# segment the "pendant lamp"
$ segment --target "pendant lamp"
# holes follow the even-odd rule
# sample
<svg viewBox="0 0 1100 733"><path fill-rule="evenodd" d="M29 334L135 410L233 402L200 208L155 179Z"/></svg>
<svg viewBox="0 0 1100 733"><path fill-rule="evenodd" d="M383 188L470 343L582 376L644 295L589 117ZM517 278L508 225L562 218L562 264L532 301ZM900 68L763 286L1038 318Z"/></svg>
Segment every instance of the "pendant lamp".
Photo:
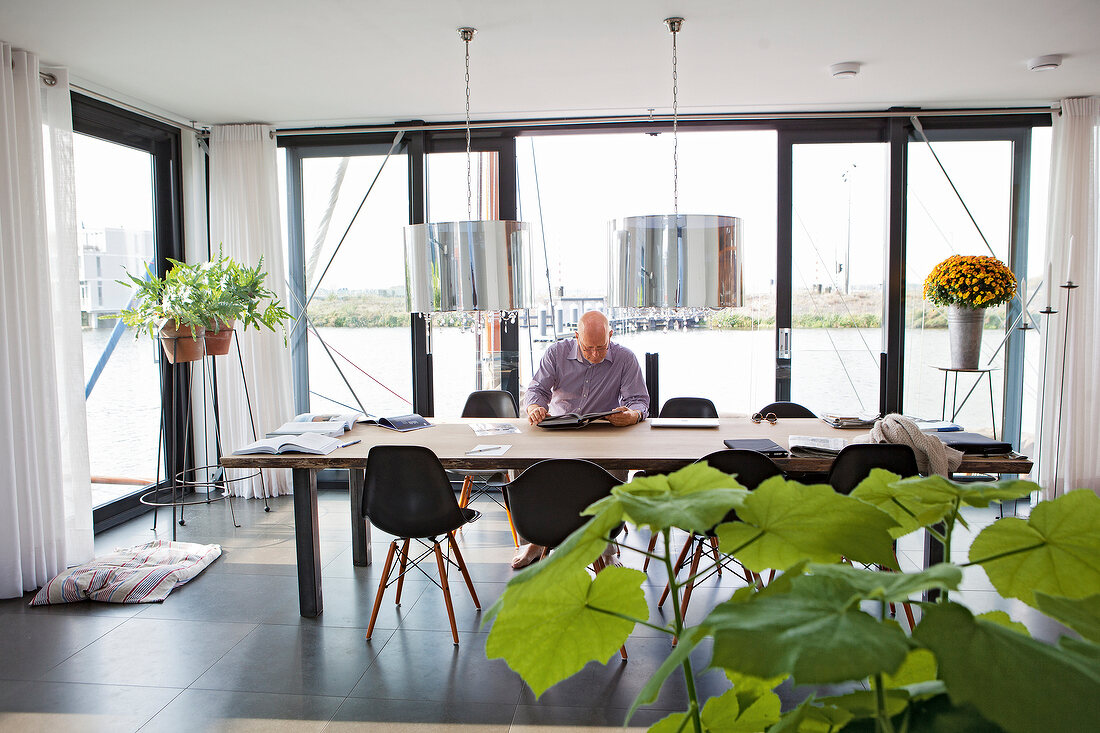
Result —
<svg viewBox="0 0 1100 733"><path fill-rule="evenodd" d="M467 221L419 224L405 227L406 290L408 311L417 313L468 311L513 311L531 307L531 294L529 270L529 225L524 222L504 220L473 220L470 139L470 62L469 45L477 29L465 27L457 29L465 47L466 77L466 111Z"/></svg>
<svg viewBox="0 0 1100 733"><path fill-rule="evenodd" d="M680 215L678 203L678 87L676 38L684 19L673 17L664 21L672 35L673 105L673 214L634 216L612 221L609 226L608 283L608 306L633 308L740 307L744 300L742 223L739 217L719 215Z"/></svg>

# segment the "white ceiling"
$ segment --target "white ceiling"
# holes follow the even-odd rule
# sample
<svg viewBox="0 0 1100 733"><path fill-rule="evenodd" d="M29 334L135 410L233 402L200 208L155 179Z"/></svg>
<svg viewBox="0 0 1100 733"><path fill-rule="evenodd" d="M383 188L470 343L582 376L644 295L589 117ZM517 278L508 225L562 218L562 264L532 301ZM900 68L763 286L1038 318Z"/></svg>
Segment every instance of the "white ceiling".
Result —
<svg viewBox="0 0 1100 733"><path fill-rule="evenodd" d="M201 123L265 122L277 125L383 123L399 120L460 120L464 113L463 47L455 28L469 24L480 29L470 48L473 119L645 113L671 111L671 37L661 20L673 14L687 18L678 39L681 113L883 109L896 105L942 107L1047 105L1064 97L1100 94L1100 0L927 0L919 4L887 0L423 0L409 2L354 0L224 0L205 5L134 0L0 0L0 40L38 54L42 62L68 66L76 84L143 107ZM1040 74L1026 70L1026 59L1055 52L1066 56L1062 68ZM841 61L861 61L864 71L854 80L832 80L827 67Z"/></svg>

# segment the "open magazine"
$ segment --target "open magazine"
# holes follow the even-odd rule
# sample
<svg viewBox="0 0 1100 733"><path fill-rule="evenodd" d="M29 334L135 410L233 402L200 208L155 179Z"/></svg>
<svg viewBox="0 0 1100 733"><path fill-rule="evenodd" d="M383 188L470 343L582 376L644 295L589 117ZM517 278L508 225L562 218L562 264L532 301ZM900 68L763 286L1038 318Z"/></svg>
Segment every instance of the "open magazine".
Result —
<svg viewBox="0 0 1100 733"><path fill-rule="evenodd" d="M255 441L235 451L233 455L262 454L279 454L291 452L325 455L341 446L341 441L336 438L317 434L302 434L271 437Z"/></svg>
<svg viewBox="0 0 1100 733"><path fill-rule="evenodd" d="M538 423L538 427L552 429L566 429L583 427L597 420L602 419L612 414L617 410L609 410L609 411L580 414L574 412L556 416L547 417Z"/></svg>

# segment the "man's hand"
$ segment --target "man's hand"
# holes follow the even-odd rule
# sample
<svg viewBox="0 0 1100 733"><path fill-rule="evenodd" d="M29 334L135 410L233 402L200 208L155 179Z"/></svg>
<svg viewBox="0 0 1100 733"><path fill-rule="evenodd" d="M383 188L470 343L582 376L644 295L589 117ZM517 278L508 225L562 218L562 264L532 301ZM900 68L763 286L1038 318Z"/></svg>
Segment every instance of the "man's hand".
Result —
<svg viewBox="0 0 1100 733"><path fill-rule="evenodd" d="M619 406L612 414L607 416L607 420L612 424L616 426L627 426L635 424L641 420L641 412L636 410L632 410L624 406Z"/></svg>
<svg viewBox="0 0 1100 733"><path fill-rule="evenodd" d="M548 416L548 412L546 408L536 404L531 404L526 407L529 424L536 425Z"/></svg>

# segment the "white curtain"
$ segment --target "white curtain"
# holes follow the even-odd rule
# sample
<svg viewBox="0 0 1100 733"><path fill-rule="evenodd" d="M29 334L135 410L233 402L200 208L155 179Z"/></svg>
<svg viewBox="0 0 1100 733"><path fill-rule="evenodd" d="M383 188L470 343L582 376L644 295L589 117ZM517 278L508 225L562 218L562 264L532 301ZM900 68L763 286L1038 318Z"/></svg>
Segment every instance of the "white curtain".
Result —
<svg viewBox="0 0 1100 733"><path fill-rule="evenodd" d="M84 399L74 195L71 116L67 75L64 69L40 69L37 56L0 43L0 327L4 335L0 342L0 439L0 597L14 597L39 587L65 567L91 559L93 552L91 499ZM40 78L40 71L51 73L56 83L47 87Z"/></svg>
<svg viewBox="0 0 1100 733"><path fill-rule="evenodd" d="M1049 214L1047 230L1050 268L1054 285L1052 307L1059 312L1046 319L1053 332L1042 339L1050 347L1046 355L1046 387L1038 426L1041 431L1039 482L1049 499L1075 488L1090 488L1100 493L1100 458L1096 438L1096 410L1100 400L1100 258L1097 254L1100 152L1100 97L1062 99L1061 114L1053 117ZM1079 287L1071 291L1058 287L1070 280Z"/></svg>
<svg viewBox="0 0 1100 733"><path fill-rule="evenodd" d="M270 127L262 125L221 125L213 127L210 140L210 241L212 252L221 247L226 254L250 267L262 256L267 277L264 283L276 293L285 306L287 302L278 195L276 148ZM220 430L224 451L229 452L254 440L254 433L261 437L293 416L290 356L281 331L273 333L265 329L241 332L238 325L237 339L240 345L248 391L247 401L240 367L233 350L228 357L219 357L218 374ZM258 479L232 481L234 495L247 497L291 493L288 471L265 471L262 484Z"/></svg>

